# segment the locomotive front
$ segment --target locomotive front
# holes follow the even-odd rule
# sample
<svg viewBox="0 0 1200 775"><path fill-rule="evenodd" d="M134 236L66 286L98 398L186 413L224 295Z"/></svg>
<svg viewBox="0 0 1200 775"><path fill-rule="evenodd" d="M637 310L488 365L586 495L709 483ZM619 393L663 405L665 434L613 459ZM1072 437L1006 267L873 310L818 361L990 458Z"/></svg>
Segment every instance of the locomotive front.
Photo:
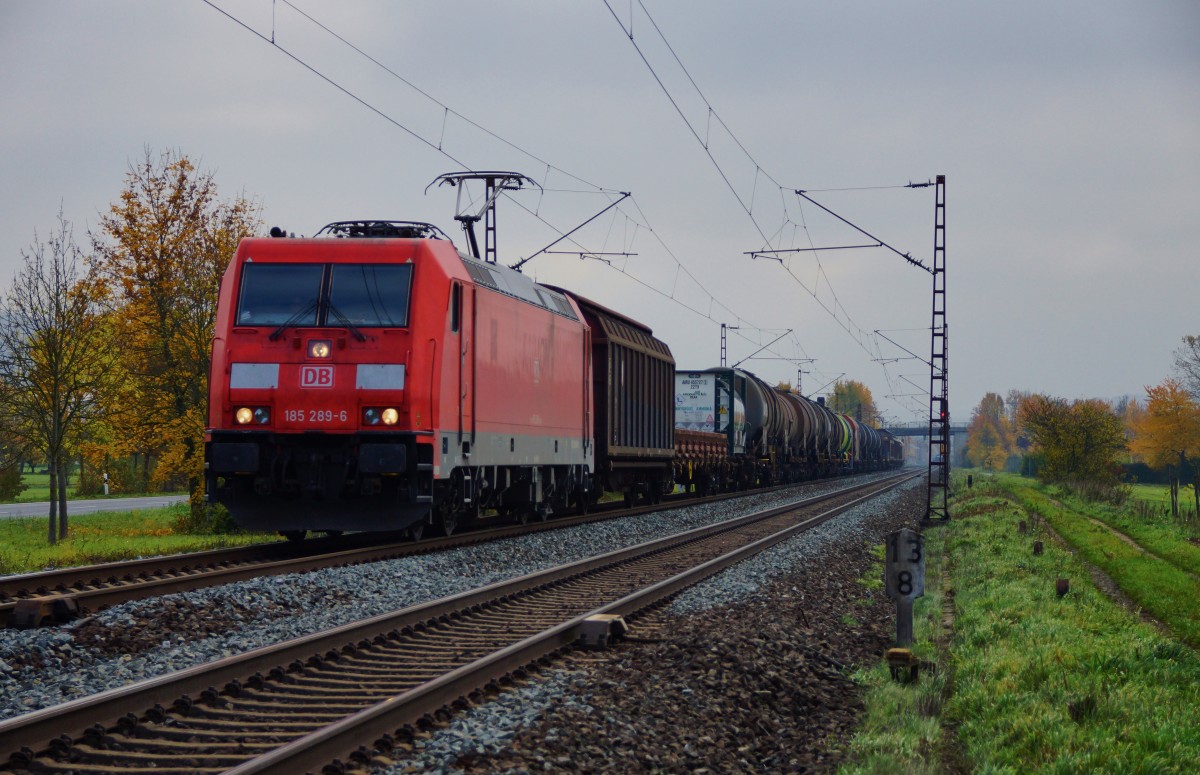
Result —
<svg viewBox="0 0 1200 775"><path fill-rule="evenodd" d="M207 490L210 501L225 505L237 523L245 528L303 535L304 531L403 529L428 515L432 501L433 446L429 426L431 410L413 388L423 353L412 332L418 275L427 265L432 279L438 274L439 252L454 251L448 240L429 239L419 224L395 228L388 239L268 238L243 240L222 281L214 340L205 457Z"/></svg>

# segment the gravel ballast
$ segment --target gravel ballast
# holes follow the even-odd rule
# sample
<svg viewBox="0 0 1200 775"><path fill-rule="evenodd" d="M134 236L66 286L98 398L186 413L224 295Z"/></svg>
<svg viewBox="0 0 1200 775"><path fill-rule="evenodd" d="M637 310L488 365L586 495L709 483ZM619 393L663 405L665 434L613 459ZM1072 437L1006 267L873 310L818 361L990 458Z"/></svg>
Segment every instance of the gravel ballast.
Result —
<svg viewBox="0 0 1200 775"><path fill-rule="evenodd" d="M859 582L872 566L867 548L901 527L915 528L925 513L925 484L919 482L885 496L739 564L675 598L669 624L646 634L635 623L630 634L653 642L623 642L602 655L584 653L547 677L478 707L416 743L410 754L400 754L379 773L670 772L748 773L828 771L841 762L861 710L860 691L849 676L853 668L874 663L891 644L895 633L894 604ZM514 726L514 717L524 722L536 713L536 722Z"/></svg>
<svg viewBox="0 0 1200 775"><path fill-rule="evenodd" d="M785 496L767 493L730 503L719 503L496 542L433 555L263 579L121 605L72 626L49 630L0 632L0 719L403 607L773 505ZM557 733L542 726L558 713L573 713L587 719L612 696L637 696L639 692L597 694L597 683L574 668L496 699L497 717L504 720L494 732L444 730L451 744L439 755L435 734L415 758L396 770L415 772L444 769L460 758L466 771L544 769L562 765L544 756L585 756L566 743L574 736L566 721ZM712 605L733 605L732 610L754 611L762 584L780 583L778 569L796 563L813 565L832 545L845 544L860 555L873 513L884 508L878 501L858 508L820 529L773 549L769 555L747 561L677 599L675 609L684 617L668 643L623 646L612 653L628 660L628 675L610 680L642 687L638 655L652 648L669 649L646 664L688 651L689 620L713 615L694 613ZM721 657L710 669L720 676L755 672L726 667L729 653L709 628L693 632L694 643L711 642ZM796 605L808 605L821 593L815 585L793 595ZM494 759L528 750L540 751L527 761ZM709 744L698 739L684 743L682 757ZM485 720L455 722L487 730L494 725ZM768 607L762 616L782 620L782 608ZM814 656L813 669L841 672ZM819 617L804 609L811 627L818 627ZM644 767L673 769L672 763L644 763ZM777 657L788 661L799 650L783 650ZM521 743L531 733L543 748ZM630 709L640 718L654 718L643 709ZM693 698L680 694L677 700L687 707ZM785 704L800 707L799 701L789 697ZM837 562L840 578L847 563ZM803 642L804 635L782 641ZM795 552L788 560L777 552Z"/></svg>

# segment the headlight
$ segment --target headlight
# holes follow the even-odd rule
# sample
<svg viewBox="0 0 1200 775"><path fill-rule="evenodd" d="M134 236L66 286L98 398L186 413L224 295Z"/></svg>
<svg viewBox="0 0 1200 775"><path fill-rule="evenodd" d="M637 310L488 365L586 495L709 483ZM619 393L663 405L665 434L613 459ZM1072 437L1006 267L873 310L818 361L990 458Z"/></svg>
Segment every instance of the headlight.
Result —
<svg viewBox="0 0 1200 775"><path fill-rule="evenodd" d="M393 408L372 408L363 409L363 424L369 426L376 426L381 424L391 426L396 424L399 418L399 414L397 410Z"/></svg>
<svg viewBox="0 0 1200 775"><path fill-rule="evenodd" d="M267 407L241 407L235 411L235 420L237 424L242 425L252 424L261 425L269 424L270 420L270 409Z"/></svg>
<svg viewBox="0 0 1200 775"><path fill-rule="evenodd" d="M332 349L332 340L309 340L307 348L307 353L309 358L326 359L330 357Z"/></svg>

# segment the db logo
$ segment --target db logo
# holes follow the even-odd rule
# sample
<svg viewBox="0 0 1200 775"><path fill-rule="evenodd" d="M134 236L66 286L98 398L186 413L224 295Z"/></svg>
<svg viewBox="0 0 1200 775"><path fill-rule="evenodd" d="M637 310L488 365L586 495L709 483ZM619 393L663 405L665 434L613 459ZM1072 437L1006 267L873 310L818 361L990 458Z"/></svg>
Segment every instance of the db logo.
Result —
<svg viewBox="0 0 1200 775"><path fill-rule="evenodd" d="M325 365L317 366L307 365L301 367L300 376L300 386L303 388L332 388L334 381L334 367L330 365Z"/></svg>

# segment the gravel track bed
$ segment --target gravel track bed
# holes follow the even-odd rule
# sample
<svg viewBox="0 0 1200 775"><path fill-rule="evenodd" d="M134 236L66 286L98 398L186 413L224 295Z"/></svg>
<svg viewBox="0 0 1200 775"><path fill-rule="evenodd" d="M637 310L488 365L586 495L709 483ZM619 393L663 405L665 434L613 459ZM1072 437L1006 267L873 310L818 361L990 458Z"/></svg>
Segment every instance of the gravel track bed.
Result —
<svg viewBox="0 0 1200 775"><path fill-rule="evenodd" d="M866 546L882 544L885 535L902 527L917 528L926 508L925 482L917 481L746 561L679 595L670 608L673 615L665 632L641 633L649 642L625 642L600 655L586 652L555 670L458 717L447 726L376 762L378 773L677 772L707 773L830 772L842 761L862 708L859 689L850 678L852 668L873 663L893 644L895 607L879 590L870 590L859 582L873 563Z"/></svg>
<svg viewBox="0 0 1200 775"><path fill-rule="evenodd" d="M305 573L276 576L117 605L91 618L62 627L36 630L0 630L0 720L196 665L474 588L786 502L786 495L772 493L616 521L547 532L429 555ZM812 494L838 488L844 480L817 485Z"/></svg>

